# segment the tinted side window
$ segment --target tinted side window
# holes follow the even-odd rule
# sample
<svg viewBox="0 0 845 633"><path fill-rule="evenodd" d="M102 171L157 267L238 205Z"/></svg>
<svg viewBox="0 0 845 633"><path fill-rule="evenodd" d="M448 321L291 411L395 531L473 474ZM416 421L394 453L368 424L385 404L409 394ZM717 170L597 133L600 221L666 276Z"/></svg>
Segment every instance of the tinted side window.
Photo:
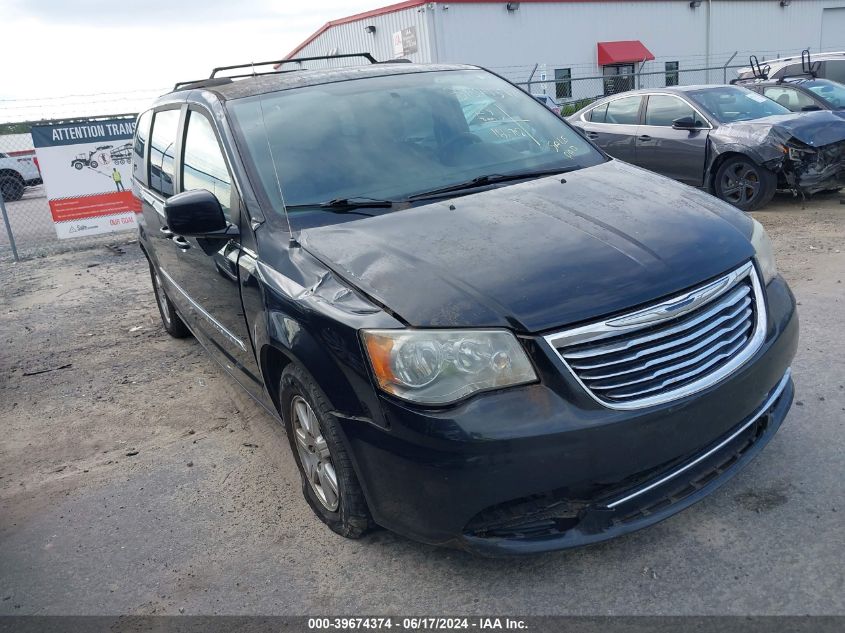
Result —
<svg viewBox="0 0 845 633"><path fill-rule="evenodd" d="M177 135L177 131L180 114L180 110L167 110L154 113L153 124L151 137L150 158L150 177L149 186L166 197L174 194L175 158L175 146Z"/></svg>
<svg viewBox="0 0 845 633"><path fill-rule="evenodd" d="M587 113L586 119L593 122L597 122L601 123L605 122L607 109L608 109L608 104L604 104L597 107Z"/></svg>
<svg viewBox="0 0 845 633"><path fill-rule="evenodd" d="M785 66L781 69L771 74L771 78L779 78L785 76L801 75L803 70L801 62L796 64L790 64ZM765 63L762 64L765 66Z"/></svg>
<svg viewBox="0 0 845 633"><path fill-rule="evenodd" d="M642 98L641 96L630 96L632 97L621 98L610 102L608 105L605 123L633 125L638 124L639 120L638 114Z"/></svg>
<svg viewBox="0 0 845 633"><path fill-rule="evenodd" d="M132 162L133 176L139 179L146 184L146 173L144 161L144 155L145 149L149 135L150 123L152 115L151 111L147 111L140 116L137 123L135 136L133 146L133 160Z"/></svg>
<svg viewBox="0 0 845 633"><path fill-rule="evenodd" d="M841 83L845 83L845 60L829 60L824 62L824 69L820 76Z"/></svg>
<svg viewBox="0 0 845 633"><path fill-rule="evenodd" d="M184 143L184 156L182 170L182 187L184 191L203 189L213 193L220 203L226 217L230 222L231 179L220 147L212 126L208 119L199 112L191 111L188 116L187 130Z"/></svg>
<svg viewBox="0 0 845 633"><path fill-rule="evenodd" d="M700 119L689 105L677 97L665 95L650 95L648 101L646 110L645 125L671 127L674 120L683 117L690 117L694 120Z"/></svg>

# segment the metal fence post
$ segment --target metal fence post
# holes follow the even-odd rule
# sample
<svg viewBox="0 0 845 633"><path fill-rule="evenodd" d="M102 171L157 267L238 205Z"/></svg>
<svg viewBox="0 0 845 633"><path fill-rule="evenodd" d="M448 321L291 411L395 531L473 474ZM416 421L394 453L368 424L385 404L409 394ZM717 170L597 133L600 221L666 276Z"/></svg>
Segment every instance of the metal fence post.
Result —
<svg viewBox="0 0 845 633"><path fill-rule="evenodd" d="M532 92L532 81L535 74L540 64L536 62L528 78L527 85L527 91L530 95Z"/></svg>
<svg viewBox="0 0 845 633"><path fill-rule="evenodd" d="M736 56L738 53L738 51L735 51L731 57L729 59L723 66L723 83L728 83L727 80L727 69L731 62Z"/></svg>
<svg viewBox="0 0 845 633"><path fill-rule="evenodd" d="M7 231L14 260L16 262L20 261L17 250L13 232L11 227L6 208L4 198L1 191L0 193L0 213L2 213L3 220Z"/></svg>

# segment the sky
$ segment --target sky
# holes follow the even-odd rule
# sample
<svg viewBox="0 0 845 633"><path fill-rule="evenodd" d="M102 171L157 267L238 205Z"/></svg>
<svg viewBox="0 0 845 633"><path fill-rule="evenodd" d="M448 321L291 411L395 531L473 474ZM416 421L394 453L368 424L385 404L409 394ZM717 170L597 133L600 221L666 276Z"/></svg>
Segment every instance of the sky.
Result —
<svg viewBox="0 0 845 633"><path fill-rule="evenodd" d="M102 113L134 112L178 81L206 77L214 66L282 58L327 21L390 4L392 0L110 0L0 0L0 39L3 43L3 54L0 58L0 123L57 116L78 116L93 108Z"/></svg>

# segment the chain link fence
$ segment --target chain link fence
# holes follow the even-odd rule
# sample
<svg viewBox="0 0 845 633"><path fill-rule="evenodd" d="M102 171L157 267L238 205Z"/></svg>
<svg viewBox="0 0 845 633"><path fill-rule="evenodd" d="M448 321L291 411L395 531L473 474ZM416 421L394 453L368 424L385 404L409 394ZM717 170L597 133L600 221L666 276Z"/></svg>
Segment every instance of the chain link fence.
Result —
<svg viewBox="0 0 845 633"><path fill-rule="evenodd" d="M30 133L31 126L65 122L67 118L33 122L0 124L0 213L2 220L0 231L0 261L7 262L99 246L108 246L125 242L134 238L137 229L133 227L124 231L85 237L60 239L57 234L45 185L42 180L40 168ZM133 118L135 115L118 115Z"/></svg>
<svg viewBox="0 0 845 633"><path fill-rule="evenodd" d="M568 116L596 100L608 95L643 88L660 88L670 86L727 83L736 76L736 71L748 64L728 65L705 67L643 72L636 71L596 76L541 80L530 78L526 81L514 82L532 94L548 94L561 106L561 116Z"/></svg>

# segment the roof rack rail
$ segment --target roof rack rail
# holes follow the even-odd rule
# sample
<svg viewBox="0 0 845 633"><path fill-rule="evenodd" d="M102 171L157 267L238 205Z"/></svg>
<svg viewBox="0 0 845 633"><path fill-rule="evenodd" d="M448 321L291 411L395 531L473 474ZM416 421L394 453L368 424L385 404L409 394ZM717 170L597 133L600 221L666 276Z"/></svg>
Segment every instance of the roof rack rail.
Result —
<svg viewBox="0 0 845 633"><path fill-rule="evenodd" d="M252 68L253 72L245 75L239 75L235 77L242 77L263 74L271 74L275 71L270 71L263 73L256 73L254 70L255 66L260 66L273 65L275 70L284 64L296 62L352 58L363 57L372 64L380 63L369 53L350 53L348 54L342 54L296 58L256 62L219 67L214 68L209 78L210 79L216 78L216 74L221 71L240 69Z"/></svg>
<svg viewBox="0 0 845 633"><path fill-rule="evenodd" d="M177 82L172 89L174 92L181 89L211 87L231 83L231 78L227 77L228 78L216 78L212 80L207 78Z"/></svg>
<svg viewBox="0 0 845 633"><path fill-rule="evenodd" d="M799 73L784 74L778 79L778 83L782 83L786 80L794 78L805 78L816 79L818 76L818 71L820 66L820 62L812 63L809 49L803 49L801 56L801 72Z"/></svg>

